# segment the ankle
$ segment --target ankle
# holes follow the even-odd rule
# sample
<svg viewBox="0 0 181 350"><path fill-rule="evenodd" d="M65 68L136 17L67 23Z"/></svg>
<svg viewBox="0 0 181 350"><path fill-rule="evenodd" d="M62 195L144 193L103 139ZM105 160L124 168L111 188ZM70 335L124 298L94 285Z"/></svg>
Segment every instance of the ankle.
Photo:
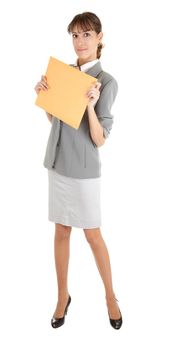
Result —
<svg viewBox="0 0 181 350"><path fill-rule="evenodd" d="M62 292L62 291L58 293L58 300L67 300L67 299L69 296L69 292L67 291Z"/></svg>
<svg viewBox="0 0 181 350"><path fill-rule="evenodd" d="M107 294L105 296L107 300L115 298L115 294L114 291L110 291L105 293Z"/></svg>
<svg viewBox="0 0 181 350"><path fill-rule="evenodd" d="M114 300L114 302L119 300L116 299L115 293L111 293L113 294L106 294L106 302L109 303L113 302Z"/></svg>

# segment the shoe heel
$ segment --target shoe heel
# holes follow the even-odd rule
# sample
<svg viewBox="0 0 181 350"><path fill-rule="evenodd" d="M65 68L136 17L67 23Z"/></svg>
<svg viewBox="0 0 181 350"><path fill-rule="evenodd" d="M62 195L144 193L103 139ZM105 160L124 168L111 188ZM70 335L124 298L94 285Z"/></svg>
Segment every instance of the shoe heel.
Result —
<svg viewBox="0 0 181 350"><path fill-rule="evenodd" d="M64 316L61 318L57 318L57 319L53 317L51 320L51 324L53 328L57 328L61 326L65 323L65 315L67 315L68 307L69 306L71 301L71 297L69 295L69 298L64 312Z"/></svg>

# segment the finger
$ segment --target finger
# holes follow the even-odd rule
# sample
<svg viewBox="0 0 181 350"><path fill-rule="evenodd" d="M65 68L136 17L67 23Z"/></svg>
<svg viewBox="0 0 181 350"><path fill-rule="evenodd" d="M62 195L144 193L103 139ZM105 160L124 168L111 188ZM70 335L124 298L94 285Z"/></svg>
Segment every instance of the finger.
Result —
<svg viewBox="0 0 181 350"><path fill-rule="evenodd" d="M40 80L42 81L46 83L47 83L47 79L48 78L44 77Z"/></svg>
<svg viewBox="0 0 181 350"><path fill-rule="evenodd" d="M48 90L48 88L45 84L40 82L39 84L39 88L44 90Z"/></svg>
<svg viewBox="0 0 181 350"><path fill-rule="evenodd" d="M86 97L88 97L88 99L93 99L98 100L98 96L90 95Z"/></svg>
<svg viewBox="0 0 181 350"><path fill-rule="evenodd" d="M46 87L48 90L49 86L48 84L43 82L42 85L43 83L44 87Z"/></svg>
<svg viewBox="0 0 181 350"><path fill-rule="evenodd" d="M43 75L41 76L41 80L47 81L47 77Z"/></svg>
<svg viewBox="0 0 181 350"><path fill-rule="evenodd" d="M48 87L50 86L47 84L47 80L46 76L42 76L41 83L43 83Z"/></svg>
<svg viewBox="0 0 181 350"><path fill-rule="evenodd" d="M100 90L99 92L100 86L96 87L96 86L92 88L89 90L89 91L100 94Z"/></svg>
<svg viewBox="0 0 181 350"><path fill-rule="evenodd" d="M87 92L89 94L100 95L100 91L96 89L92 89Z"/></svg>
<svg viewBox="0 0 181 350"><path fill-rule="evenodd" d="M40 82L40 85L46 88L48 88L46 83L42 82Z"/></svg>
<svg viewBox="0 0 181 350"><path fill-rule="evenodd" d="M98 81L95 86L96 89L100 89L101 85L100 81L99 83Z"/></svg>
<svg viewBox="0 0 181 350"><path fill-rule="evenodd" d="M86 94L89 96L96 96L96 92L94 91L90 91Z"/></svg>
<svg viewBox="0 0 181 350"><path fill-rule="evenodd" d="M88 91L96 94L100 94L99 90L95 88L93 88Z"/></svg>
<svg viewBox="0 0 181 350"><path fill-rule="evenodd" d="M44 86L49 87L50 87L46 81L42 80L39 82L42 83Z"/></svg>
<svg viewBox="0 0 181 350"><path fill-rule="evenodd" d="M97 99L99 98L99 95L94 94L90 94L89 93L88 98L92 98Z"/></svg>

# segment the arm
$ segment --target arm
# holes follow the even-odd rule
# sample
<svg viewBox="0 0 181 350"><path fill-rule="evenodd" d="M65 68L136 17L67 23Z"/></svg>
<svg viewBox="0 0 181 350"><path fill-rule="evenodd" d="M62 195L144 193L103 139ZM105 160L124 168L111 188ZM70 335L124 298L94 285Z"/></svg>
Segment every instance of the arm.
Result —
<svg viewBox="0 0 181 350"><path fill-rule="evenodd" d="M103 128L100 123L95 112L94 108L92 104L89 104L87 108L88 113L88 117L90 130L91 137L94 142L97 146L98 147L102 146L104 144L105 140L103 132Z"/></svg>
<svg viewBox="0 0 181 350"><path fill-rule="evenodd" d="M118 84L116 80L112 77L104 86L102 89L100 96L95 106L95 112L99 121L99 122L103 128L103 134L105 139L109 137L112 128L113 122L114 117L111 111L116 97L118 92Z"/></svg>
<svg viewBox="0 0 181 350"><path fill-rule="evenodd" d="M38 94L40 90L42 90L47 91L49 87L48 83L47 85L47 80L46 76L41 75L43 76L41 76L41 81L36 84L35 89L36 93ZM53 116L49 113L45 111L48 119L52 124L52 118Z"/></svg>
<svg viewBox="0 0 181 350"><path fill-rule="evenodd" d="M116 80L113 78L107 82L102 89L101 94L99 90L100 86L91 89L88 94L89 100L88 108L87 106L89 124L90 128L90 133L91 137L94 142L98 147L104 144L105 140L109 135L112 128L113 120L113 116L111 112L111 109L116 97L118 90L118 85Z"/></svg>

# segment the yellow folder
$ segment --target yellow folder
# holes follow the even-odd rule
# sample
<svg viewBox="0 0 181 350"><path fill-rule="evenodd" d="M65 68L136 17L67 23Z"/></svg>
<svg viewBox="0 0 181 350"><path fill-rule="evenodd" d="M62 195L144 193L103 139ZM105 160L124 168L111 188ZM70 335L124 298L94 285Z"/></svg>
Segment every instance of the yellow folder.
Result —
<svg viewBox="0 0 181 350"><path fill-rule="evenodd" d="M80 71L69 65L55 58L50 56L48 65L46 73L47 81L50 88L47 91L41 90L38 94L35 104L54 116L76 129L78 129L87 105L88 103L88 99L86 95L91 86L96 83L97 79L85 73Z"/></svg>

